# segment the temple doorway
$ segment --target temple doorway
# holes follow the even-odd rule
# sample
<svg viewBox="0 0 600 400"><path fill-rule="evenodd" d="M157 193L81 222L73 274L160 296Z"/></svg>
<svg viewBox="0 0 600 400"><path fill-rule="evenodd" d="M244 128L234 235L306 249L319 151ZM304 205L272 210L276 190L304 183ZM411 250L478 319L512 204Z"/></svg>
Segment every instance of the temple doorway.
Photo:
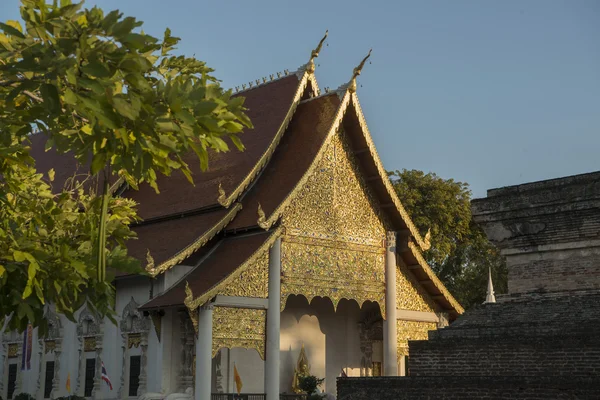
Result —
<svg viewBox="0 0 600 400"><path fill-rule="evenodd" d="M281 353L280 392L285 393L295 393L294 376L303 347L311 375L325 379L320 389L333 396L336 392L336 378L344 373L348 376L371 376L374 370L381 370L382 341L381 316L379 305L375 302L365 302L361 308L356 301L342 299L335 310L330 298L314 297L310 303L302 295L289 295L285 308L281 315L280 347Z"/></svg>

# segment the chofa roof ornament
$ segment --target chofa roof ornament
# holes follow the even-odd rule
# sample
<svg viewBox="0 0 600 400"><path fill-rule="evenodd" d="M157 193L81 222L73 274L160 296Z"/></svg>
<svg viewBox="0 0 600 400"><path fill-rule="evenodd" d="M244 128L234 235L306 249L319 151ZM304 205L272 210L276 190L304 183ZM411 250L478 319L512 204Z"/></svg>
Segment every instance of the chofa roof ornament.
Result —
<svg viewBox="0 0 600 400"><path fill-rule="evenodd" d="M314 73L315 69L315 66L314 59L318 57L324 43L328 35L328 30L326 30L325 34L321 40L320 41L318 45L311 53L311 57L307 64L305 66L305 70L309 73Z"/></svg>
<svg viewBox="0 0 600 400"><path fill-rule="evenodd" d="M373 49L370 49L367 55L363 59L359 65L353 69L353 74L351 79L349 83L348 84L348 90L353 94L356 90L356 79L361 73L364 66L366 62L370 57L372 50Z"/></svg>

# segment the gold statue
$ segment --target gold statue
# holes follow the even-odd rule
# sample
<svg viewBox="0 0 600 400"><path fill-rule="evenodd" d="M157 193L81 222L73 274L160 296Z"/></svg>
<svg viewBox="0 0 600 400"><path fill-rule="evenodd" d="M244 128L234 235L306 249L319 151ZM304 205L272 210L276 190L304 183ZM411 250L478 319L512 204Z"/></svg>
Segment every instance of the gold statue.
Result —
<svg viewBox="0 0 600 400"><path fill-rule="evenodd" d="M297 365L294 371L294 375L292 384L292 388L294 392L298 394L303 393L303 391L300 387L300 378L305 377L310 375L310 368L307 357L305 352L304 343L302 346L297 363Z"/></svg>

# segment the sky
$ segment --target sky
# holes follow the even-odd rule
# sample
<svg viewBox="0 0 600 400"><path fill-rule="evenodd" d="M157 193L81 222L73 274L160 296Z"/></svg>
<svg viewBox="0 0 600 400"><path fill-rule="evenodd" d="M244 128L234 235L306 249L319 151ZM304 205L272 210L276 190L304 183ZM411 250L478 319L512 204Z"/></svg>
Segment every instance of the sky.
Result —
<svg viewBox="0 0 600 400"><path fill-rule="evenodd" d="M600 170L600 0L495 0L345 1L227 0L89 0L85 6L98 5L106 11L118 9L143 21L145 32L161 37L166 27L182 39L177 51L206 61L226 87L234 87L287 69L293 71L306 62L327 28L330 36L319 58L316 74L320 86L334 89L348 81L353 69L372 47L371 63L366 65L359 79L358 95L370 130L386 170L417 169L469 183L474 197L485 197L487 189ZM0 21L18 18L18 0L0 0Z"/></svg>

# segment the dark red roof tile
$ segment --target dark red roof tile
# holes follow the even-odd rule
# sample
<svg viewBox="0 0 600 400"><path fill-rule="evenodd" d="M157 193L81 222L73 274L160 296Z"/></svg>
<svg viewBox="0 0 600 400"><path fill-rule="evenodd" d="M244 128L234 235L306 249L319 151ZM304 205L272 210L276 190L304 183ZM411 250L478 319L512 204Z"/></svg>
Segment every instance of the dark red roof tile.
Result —
<svg viewBox="0 0 600 400"><path fill-rule="evenodd" d="M183 305L185 297L185 286L187 281L195 297L199 296L206 292L222 280L232 273L256 251L258 250L271 234L271 232L260 232L262 233L241 236L241 235L224 239L217 243L214 249L208 257L197 267L172 288L161 294L141 307L143 309L158 308Z"/></svg>
<svg viewBox="0 0 600 400"><path fill-rule="evenodd" d="M160 176L158 180L159 194L147 185L142 185L138 191L128 190L124 195L139 202L139 215L144 219L180 213L217 204L219 182L228 196L240 184L270 145L290 109L299 81L295 74L244 92L245 101L244 105L248 109L247 114L254 125L254 129L245 131L240 137L246 149L242 152L234 148L225 153L209 152L209 170L202 172L196 154L191 152L184 157L193 172L194 185L190 184L182 173L176 172L171 177Z"/></svg>
<svg viewBox="0 0 600 400"><path fill-rule="evenodd" d="M226 229L238 229L246 227L255 226L258 218L257 211L259 202L267 218L293 189L301 178L306 172L323 144L335 118L340 102L337 94L332 93L300 104L289 126L271 160L258 180L242 201L243 209L229 225Z"/></svg>

